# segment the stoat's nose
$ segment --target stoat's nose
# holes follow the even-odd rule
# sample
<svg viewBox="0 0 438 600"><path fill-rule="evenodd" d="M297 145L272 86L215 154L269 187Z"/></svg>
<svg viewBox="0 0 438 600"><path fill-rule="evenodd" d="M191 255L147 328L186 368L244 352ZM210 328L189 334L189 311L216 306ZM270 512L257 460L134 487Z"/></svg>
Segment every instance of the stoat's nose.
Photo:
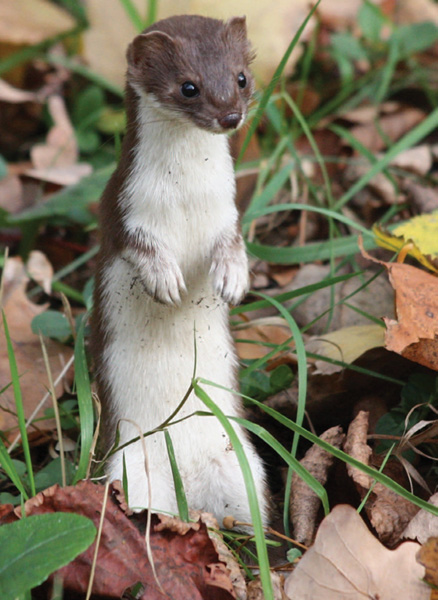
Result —
<svg viewBox="0 0 438 600"><path fill-rule="evenodd" d="M218 119L218 121L221 127L225 129L233 129L237 127L240 123L242 116L242 114L237 112L232 112L234 113L229 113Z"/></svg>

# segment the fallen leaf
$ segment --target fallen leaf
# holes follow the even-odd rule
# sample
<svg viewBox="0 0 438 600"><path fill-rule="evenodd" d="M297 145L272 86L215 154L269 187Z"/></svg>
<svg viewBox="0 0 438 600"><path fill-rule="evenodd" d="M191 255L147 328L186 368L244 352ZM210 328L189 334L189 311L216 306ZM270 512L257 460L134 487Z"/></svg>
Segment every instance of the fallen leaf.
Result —
<svg viewBox="0 0 438 600"><path fill-rule="evenodd" d="M26 419L31 415L48 389L48 380L39 338L31 329L32 319L46 310L47 305L35 305L26 296L26 287L30 279L20 257L7 259L3 274L3 308L8 326L17 363ZM48 339L46 345L53 378L55 381L72 354L72 349ZM10 387L2 393L0 411L0 429L5 431L17 428L17 420L15 416L15 403L13 391ZM38 270L37 277L42 284L49 289L52 270L46 259L37 250L30 254L31 270ZM3 330L0 348L0 390L11 382L10 367ZM54 426L52 421L40 422L37 429ZM58 396L64 391L62 379L55 389ZM40 408L36 417L43 417L46 406Z"/></svg>
<svg viewBox="0 0 438 600"><path fill-rule="evenodd" d="M311 353L318 354L327 358L343 362L347 364L351 364L370 349L383 346L385 339L385 329L377 324L368 323L370 324L347 327L319 336L315 336L309 339L306 343L306 350ZM327 375L342 371L344 367L322 360L317 360L314 362L316 369L313 374L323 374Z"/></svg>
<svg viewBox="0 0 438 600"><path fill-rule="evenodd" d="M382 150L387 146L388 141L395 142L414 127L423 121L426 116L424 112L416 108L412 107L401 106L399 111L386 115L382 115L379 119L378 127L374 122L364 125L359 125L351 129L350 132L360 143L372 152L377 152Z"/></svg>
<svg viewBox="0 0 438 600"><path fill-rule="evenodd" d="M285 591L289 598L296 600L357 600L368 598L383 600L398 600L402 599L429 600L430 589L422 580L426 570L414 560L420 546L414 542L405 542L395 550L388 550L371 534L357 512L351 506L337 505L321 523L314 544L306 553L292 573L286 580Z"/></svg>
<svg viewBox="0 0 438 600"><path fill-rule="evenodd" d="M175 532L174 522L170 529L166 527L167 517L154 515L150 544L158 580L167 594L176 600L189 598L195 600L230 600L235 597L224 563L220 563L204 523L190 524L183 533ZM138 598L142 600L162 600L163 596L154 577L147 555L144 536L122 510L113 495L113 489L111 485L102 530L93 585L93 594L113 598L120 598L125 590L140 582L143 586L143 590ZM72 512L89 517L98 528L105 491L104 486L94 484L90 481L81 481L77 485L63 488L55 485L26 502L24 507L26 516L54 512ZM83 595L87 589L95 548L95 543L71 563L58 571L65 591ZM144 529L145 513L134 517ZM17 507L14 512L17 518L21 516L21 507ZM10 513L3 516L10 519Z"/></svg>
<svg viewBox="0 0 438 600"><path fill-rule="evenodd" d="M411 206L418 212L423 214L438 210L438 191L434 186L429 187L408 179L403 182L403 189L407 194Z"/></svg>
<svg viewBox="0 0 438 600"><path fill-rule="evenodd" d="M372 257L361 248L362 255L369 260L384 265L387 270L390 282L395 291L396 319L385 317L384 321L387 329L385 337L385 347L390 350L435 370L438 370L438 277L412 266L402 263L386 263Z"/></svg>
<svg viewBox="0 0 438 600"><path fill-rule="evenodd" d="M422 544L423 544L431 537L438 537L438 517L425 509L421 509L412 519L403 532L401 538L415 540ZM438 493L436 493L428 499L428 503L438 506Z"/></svg>
<svg viewBox="0 0 438 600"><path fill-rule="evenodd" d="M317 515L321 505L320 499L317 495L295 471L292 477L290 503L290 517L293 528L293 538L297 541L307 546L311 544L313 540ZM301 465L318 481L324 486L328 478L328 473L334 461L333 455L314 444L306 453L304 457L300 461ZM320 435L320 439L325 441L340 449L345 436L342 431L341 427L336 426L329 429Z"/></svg>
<svg viewBox="0 0 438 600"><path fill-rule="evenodd" d="M391 232L387 232L375 224L372 228L375 238L376 243L381 247L394 251L402 251L416 259L421 264L432 271L438 273L438 268L433 264L429 258L423 254L416 244L405 239L402 235L398 236ZM380 264L390 264L381 262Z"/></svg>
<svg viewBox="0 0 438 600"><path fill-rule="evenodd" d="M273 600L287 600L287 597L284 591L284 577L280 574L272 570L271 575L271 580L273 592ZM261 577L256 577L254 580L249 582L248 587L248 593L247 600L265 600L265 596L260 578Z"/></svg>
<svg viewBox="0 0 438 600"><path fill-rule="evenodd" d="M351 294L348 304L379 319L384 315L393 315L393 290L384 275L374 278L375 272L370 269L363 272L364 280L373 280L365 288L354 294L359 285L356 277L315 291L292 311L292 315L300 326L306 325L307 331L315 335L326 332L330 317L330 330L335 331L345 327L371 324L369 319L340 301ZM321 282L326 277L330 277L330 265L307 264L301 267L290 285L283 287L282 292L294 291L306 286ZM332 315L325 313L331 304L331 294L334 287L334 307ZM284 303L289 308L294 304L295 300ZM316 321L311 327L307 326L315 319ZM346 274L341 271L337 275Z"/></svg>
<svg viewBox="0 0 438 600"><path fill-rule="evenodd" d="M0 42L20 46L37 44L54 36L72 29L75 25L75 20L70 14L47 0L3 0L0 4Z"/></svg>
<svg viewBox="0 0 438 600"><path fill-rule="evenodd" d="M0 180L0 207L11 214L18 213L24 208L23 195L23 187L19 177L13 174L10 174Z"/></svg>
<svg viewBox="0 0 438 600"><path fill-rule="evenodd" d="M417 562L424 566L426 570L424 580L436 589L431 590L430 600L437 600L438 596L438 537L432 537L421 547L417 554Z"/></svg>
<svg viewBox="0 0 438 600"><path fill-rule="evenodd" d="M0 79L0 100L5 102L12 103L34 102L39 100L39 94L35 92L26 91L15 87L5 81Z"/></svg>
<svg viewBox="0 0 438 600"><path fill-rule="evenodd" d="M403 237L406 242L413 241L423 255L428 255L434 258L438 258L438 210L427 214L414 217L404 222L393 229L393 233L399 237Z"/></svg>
<svg viewBox="0 0 438 600"><path fill-rule="evenodd" d="M286 321L280 317L268 317L264 319L259 319L246 323L233 329L233 334L239 341L236 342L237 353L240 359L252 359L259 358L270 352L273 348L267 344L273 344L280 345L287 341L292 335L289 327ZM257 344L250 343L251 341L260 342ZM247 342L242 340L249 340Z"/></svg>
<svg viewBox="0 0 438 600"><path fill-rule="evenodd" d="M31 158L34 168L29 170L25 173L30 176L62 185L71 185L78 182L81 178L93 172L91 166L85 163L77 164L79 152L75 135L62 97L54 94L48 98L48 109L54 123L47 136L46 143L34 145L31 150Z"/></svg>
<svg viewBox="0 0 438 600"><path fill-rule="evenodd" d="M418 507L380 483L375 483L372 477L357 468L347 464L347 472L356 484L361 498L365 497L372 485L373 487L372 493L367 502L365 508L369 519L378 534L380 539L389 545L393 545L397 543L407 525L418 511ZM369 465L373 450L367 445L368 422L368 412L360 411L350 424L344 446L344 451L364 464Z"/></svg>

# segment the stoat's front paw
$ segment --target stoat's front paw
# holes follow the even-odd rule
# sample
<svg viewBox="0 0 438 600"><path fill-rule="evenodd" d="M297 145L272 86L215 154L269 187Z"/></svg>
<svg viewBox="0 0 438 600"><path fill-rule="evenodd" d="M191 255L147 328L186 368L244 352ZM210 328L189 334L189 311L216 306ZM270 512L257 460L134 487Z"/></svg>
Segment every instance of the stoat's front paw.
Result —
<svg viewBox="0 0 438 600"><path fill-rule="evenodd" d="M210 271L213 277L213 283L214 291L219 295L227 302L233 305L239 304L249 289L249 282L248 263L246 254L242 253L239 256L229 260L217 260L213 259Z"/></svg>
<svg viewBox="0 0 438 600"><path fill-rule="evenodd" d="M165 263L148 265L142 272L141 278L146 292L155 300L166 305L179 305L181 302L181 298L187 291L183 276L181 270L176 261L170 261Z"/></svg>

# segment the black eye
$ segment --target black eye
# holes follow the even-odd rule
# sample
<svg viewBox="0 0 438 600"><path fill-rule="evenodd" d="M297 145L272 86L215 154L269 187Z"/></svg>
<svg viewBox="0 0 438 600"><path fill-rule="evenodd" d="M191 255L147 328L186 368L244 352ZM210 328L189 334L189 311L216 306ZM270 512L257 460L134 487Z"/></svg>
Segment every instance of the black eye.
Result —
<svg viewBox="0 0 438 600"><path fill-rule="evenodd" d="M247 84L247 80L243 72L240 72L238 76L237 81L240 88L245 88Z"/></svg>
<svg viewBox="0 0 438 600"><path fill-rule="evenodd" d="M181 94L187 98L192 98L197 96L201 93L199 89L194 83L190 81L185 81L181 86Z"/></svg>

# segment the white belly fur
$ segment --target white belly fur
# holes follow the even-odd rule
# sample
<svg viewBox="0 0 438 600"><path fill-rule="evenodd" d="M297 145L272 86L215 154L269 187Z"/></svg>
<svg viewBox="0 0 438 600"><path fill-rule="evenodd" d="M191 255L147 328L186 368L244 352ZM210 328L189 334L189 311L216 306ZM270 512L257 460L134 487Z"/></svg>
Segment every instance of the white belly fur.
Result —
<svg viewBox="0 0 438 600"><path fill-rule="evenodd" d="M218 234L235 223L237 216L234 200L234 177L226 138L191 128L178 152L177 131L171 128L165 133L163 122L155 133L151 126L134 158L135 185L126 188L126 227L134 229L142 226L167 244L175 255L182 270L188 291L180 307L164 306L151 299L138 281L133 284L133 278L138 274L128 262L117 256L106 267L104 276L105 304L105 322L109 334L101 361L102 371L111 391L111 414L115 420L130 419L145 433L160 425L177 407L189 387L194 368L194 347L196 338L197 361L196 375L230 388L235 385L236 356L228 326L228 306L213 293L209 272L212 246ZM224 430L215 417L192 417L169 428L189 507L213 512L219 520L228 514L247 522L251 520L245 486L236 455ZM169 460L162 431L145 438L151 477L152 509L159 511L178 512ZM129 504L133 507L145 507L149 504L142 446L137 442L124 449L128 476ZM242 442L254 476L263 517L267 521L267 506L264 489L264 470L260 459L240 428L233 424ZM240 401L234 394L207 386L205 390L226 415L239 415ZM111 479L121 479L123 471L123 452L118 452L111 458L108 470ZM178 418L205 409L205 405L192 393L179 413ZM120 445L138 435L138 430L125 421L120 421ZM145 126L150 118L146 102L141 119ZM162 153L163 135L169 137L168 152Z"/></svg>

